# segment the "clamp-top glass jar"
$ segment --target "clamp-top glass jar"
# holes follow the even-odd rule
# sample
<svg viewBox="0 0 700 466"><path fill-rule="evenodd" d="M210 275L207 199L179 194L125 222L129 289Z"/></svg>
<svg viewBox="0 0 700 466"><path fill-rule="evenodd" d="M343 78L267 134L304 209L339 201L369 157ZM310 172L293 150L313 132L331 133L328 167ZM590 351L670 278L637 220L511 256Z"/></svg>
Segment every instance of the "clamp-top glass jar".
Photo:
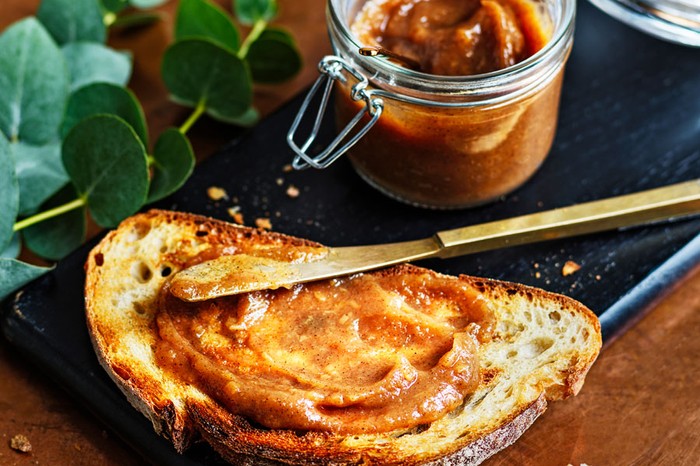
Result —
<svg viewBox="0 0 700 466"><path fill-rule="evenodd" d="M389 59L363 56L357 51L364 46L351 31L350 25L364 5L364 0L328 0L327 19L331 41L336 55L324 58L319 66L322 75L312 89L288 135L288 142L297 154L294 164L295 168L325 168L347 150L357 172L371 184L392 197L419 206L438 208L457 208L473 206L493 200L519 187L537 170L551 148L556 126L563 71L572 44L576 0L522 0L530 3L549 39L541 49L518 63L496 71L469 76L447 76L424 73L400 66ZM340 134L326 149L315 155L307 154L315 137L333 82L336 88L335 109ZM312 135L301 146L294 142L298 126L314 95L322 89L325 93Z"/></svg>

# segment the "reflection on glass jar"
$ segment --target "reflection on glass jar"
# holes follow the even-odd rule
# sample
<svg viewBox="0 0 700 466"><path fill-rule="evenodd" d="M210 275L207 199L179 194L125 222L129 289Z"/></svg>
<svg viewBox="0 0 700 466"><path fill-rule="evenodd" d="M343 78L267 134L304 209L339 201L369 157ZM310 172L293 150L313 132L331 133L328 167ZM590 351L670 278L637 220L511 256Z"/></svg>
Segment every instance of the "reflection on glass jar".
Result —
<svg viewBox="0 0 700 466"><path fill-rule="evenodd" d="M335 110L339 128L344 128L356 115L366 113L358 128L368 122L373 114L377 123L349 149L349 156L358 173L371 184L390 196L415 205L437 208L456 208L472 206L493 200L515 189L532 176L549 152L555 132L564 64L571 50L575 4L574 0L497 0L509 7L528 5L537 24L549 40L530 56L506 68L470 76L447 76L424 73L403 67L390 59L361 56L358 50L372 40L350 27L365 3L345 0L330 0L328 10L328 26L335 53L343 61L346 72L331 73L335 83ZM443 53L449 61L451 52L428 50L427 56L413 55L409 57L424 64L428 61L436 62L438 53ZM491 34L478 43L500 38L498 34ZM393 4L400 0L374 0L380 4ZM414 52L411 48L402 47L403 54ZM428 22L422 15L417 18L418 23ZM503 47L511 51L514 47L510 43ZM489 16L484 21L499 22ZM446 0L432 0L434 5ZM459 30L460 38L468 34Z"/></svg>

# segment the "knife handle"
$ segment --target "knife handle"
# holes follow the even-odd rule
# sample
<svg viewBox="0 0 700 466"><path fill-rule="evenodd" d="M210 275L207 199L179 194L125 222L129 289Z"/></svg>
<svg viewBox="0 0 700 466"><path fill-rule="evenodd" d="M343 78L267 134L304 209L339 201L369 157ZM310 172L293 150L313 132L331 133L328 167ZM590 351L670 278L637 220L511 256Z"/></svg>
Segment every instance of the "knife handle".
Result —
<svg viewBox="0 0 700 466"><path fill-rule="evenodd" d="M653 222L700 214L700 179L689 181L664 187L610 198L513 218L439 232L434 235L440 247L435 256L445 258L510 246L568 237L640 225Z"/></svg>

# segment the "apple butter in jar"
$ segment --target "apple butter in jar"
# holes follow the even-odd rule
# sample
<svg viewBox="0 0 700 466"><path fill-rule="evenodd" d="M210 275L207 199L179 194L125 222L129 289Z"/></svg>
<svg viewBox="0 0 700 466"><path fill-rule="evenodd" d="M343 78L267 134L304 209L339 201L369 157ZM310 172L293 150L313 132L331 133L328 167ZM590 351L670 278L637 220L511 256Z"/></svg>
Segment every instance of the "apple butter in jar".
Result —
<svg viewBox="0 0 700 466"><path fill-rule="evenodd" d="M530 178L545 159L554 139L564 65L571 50L576 0L328 0L328 28L336 56L324 57L319 67L323 75L311 91L335 87L335 110L340 136L316 156L307 153L314 135L300 147L294 141L298 120L290 131L288 141L297 154L294 167L325 167L347 151L355 169L365 180L389 196L419 206L437 208L462 208L486 203L514 190ZM298 119L310 104L308 98Z"/></svg>

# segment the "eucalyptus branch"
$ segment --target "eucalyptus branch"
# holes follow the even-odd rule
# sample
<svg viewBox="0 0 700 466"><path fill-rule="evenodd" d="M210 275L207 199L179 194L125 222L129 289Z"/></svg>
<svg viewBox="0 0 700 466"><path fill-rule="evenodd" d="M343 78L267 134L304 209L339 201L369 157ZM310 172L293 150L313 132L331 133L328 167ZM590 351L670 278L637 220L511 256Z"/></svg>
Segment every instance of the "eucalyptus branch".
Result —
<svg viewBox="0 0 700 466"><path fill-rule="evenodd" d="M179 130L184 136L194 124L202 115L206 109L206 104L204 100L200 100L197 104L193 112L184 123L180 126Z"/></svg>
<svg viewBox="0 0 700 466"><path fill-rule="evenodd" d="M34 215L15 223L13 227L13 231L16 232L33 225L76 209L85 206L87 202L86 198L80 197L72 201L62 205Z"/></svg>
<svg viewBox="0 0 700 466"><path fill-rule="evenodd" d="M106 12L103 17L103 22L105 26L105 27L109 28L110 27L117 21L118 17L116 13L109 11L111 12Z"/></svg>
<svg viewBox="0 0 700 466"><path fill-rule="evenodd" d="M254 23L253 27L241 45L237 53L238 58L244 60L253 42L258 39L267 26L267 21L263 19L259 19Z"/></svg>

